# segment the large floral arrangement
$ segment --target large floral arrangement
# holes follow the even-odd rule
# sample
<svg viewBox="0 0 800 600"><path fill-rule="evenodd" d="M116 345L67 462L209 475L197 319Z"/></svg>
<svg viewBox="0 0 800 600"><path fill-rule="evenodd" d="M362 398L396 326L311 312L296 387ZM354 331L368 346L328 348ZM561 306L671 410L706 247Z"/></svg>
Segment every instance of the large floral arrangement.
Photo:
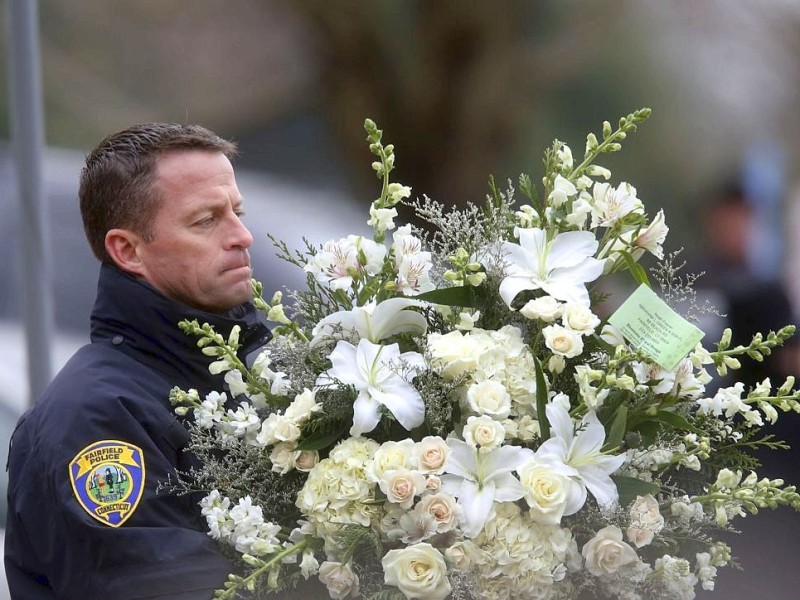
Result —
<svg viewBox="0 0 800 600"><path fill-rule="evenodd" d="M800 411L800 396L791 378L776 389L768 379L748 390L742 383L712 389L712 373L724 375L745 360L761 360L793 334L793 327L754 337L748 346L731 347L729 330L715 345L690 344L676 365L663 365L608 322L603 283L610 274L628 271L638 284L651 285L639 259L648 253L658 259L651 273L664 300L690 320L700 307L693 303L692 277L682 278L662 248L668 230L661 210L651 220L631 183L610 183L611 172L595 161L621 148L621 143L651 112L644 108L603 127L601 137L589 133L581 162L558 140L545 153L541 186L522 175L518 187L528 203L516 206L513 186L501 192L492 181L486 203L453 210L426 198L412 202L410 188L390 180L396 154L372 121L364 123L381 189L369 212L373 237L351 235L297 251L275 239L281 257L306 271L308 286L284 306L279 292L268 302L255 281L255 303L275 323L274 338L250 365L237 358L237 329L226 339L205 324L183 322L228 386L201 398L195 390L173 390L172 399L181 415L192 411L192 447L204 466L183 478L182 486L208 493L200 504L211 536L240 561L243 570L231 576L217 597L287 590L311 580L332 598L683 598L694 598L696 586L713 589L717 568L732 562L731 549L716 535L735 519L765 507L800 506L800 494L781 480L758 479L753 449L785 447L760 428L783 411ZM398 203L408 203L428 227L395 226Z"/></svg>

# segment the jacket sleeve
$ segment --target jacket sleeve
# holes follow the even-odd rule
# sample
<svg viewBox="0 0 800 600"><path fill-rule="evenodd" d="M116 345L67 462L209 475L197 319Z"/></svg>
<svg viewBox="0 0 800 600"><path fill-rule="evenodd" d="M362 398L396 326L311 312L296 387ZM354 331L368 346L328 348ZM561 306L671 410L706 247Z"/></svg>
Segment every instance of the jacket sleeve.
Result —
<svg viewBox="0 0 800 600"><path fill-rule="evenodd" d="M198 495L172 492L167 482L175 480L175 469L184 463L188 433L172 414L163 397L155 401L164 388L133 373L121 393L119 379L92 378L94 389L87 390L70 383L62 388L57 400L35 425L28 423L27 439L13 452L10 467L9 520L14 520L14 537L11 561L31 578L45 579L57 598L107 597L122 600L157 598L212 598L213 591L220 588L233 567L208 535L197 505ZM77 399L69 393L90 395Z"/></svg>

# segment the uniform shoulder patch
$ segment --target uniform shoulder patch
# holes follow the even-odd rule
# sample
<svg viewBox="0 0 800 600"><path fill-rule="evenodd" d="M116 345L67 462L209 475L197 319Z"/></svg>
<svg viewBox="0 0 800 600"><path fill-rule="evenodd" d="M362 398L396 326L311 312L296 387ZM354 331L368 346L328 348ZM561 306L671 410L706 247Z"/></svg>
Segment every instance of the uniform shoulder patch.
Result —
<svg viewBox="0 0 800 600"><path fill-rule="evenodd" d="M69 465L69 475L74 493L81 507L92 517L107 526L120 527L135 511L143 494L145 479L145 462L142 450L137 446L117 440L101 440L93 443L81 450L72 460Z"/></svg>

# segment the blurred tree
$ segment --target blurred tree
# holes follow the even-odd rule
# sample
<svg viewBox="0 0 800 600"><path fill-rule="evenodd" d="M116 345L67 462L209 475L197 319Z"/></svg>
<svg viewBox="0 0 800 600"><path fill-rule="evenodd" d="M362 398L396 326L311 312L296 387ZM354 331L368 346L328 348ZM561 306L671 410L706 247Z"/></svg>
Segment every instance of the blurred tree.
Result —
<svg viewBox="0 0 800 600"><path fill-rule="evenodd" d="M575 18L560 18L557 3L514 0L492 3L475 0L433 0L427 1L379 0L368 3L352 0L333 3L322 0L302 0L290 3L308 16L313 26L315 43L320 60L321 104L348 163L362 166L367 155L362 124L366 115L374 119L398 149L397 179L412 185L416 191L453 204L480 200L486 188L487 174L507 165L510 158L529 142L531 121L541 97L561 81L573 77L593 53L594 41L599 41L604 29L592 25L599 7L588 6ZM352 175L365 177L363 168Z"/></svg>

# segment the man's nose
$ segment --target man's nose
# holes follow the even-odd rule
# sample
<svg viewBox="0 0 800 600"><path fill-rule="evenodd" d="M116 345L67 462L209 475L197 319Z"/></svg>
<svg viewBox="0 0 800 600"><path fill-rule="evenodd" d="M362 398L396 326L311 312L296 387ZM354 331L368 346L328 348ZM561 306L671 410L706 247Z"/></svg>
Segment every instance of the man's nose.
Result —
<svg viewBox="0 0 800 600"><path fill-rule="evenodd" d="M253 237L238 215L234 215L228 237L230 248L238 248L247 249L252 245Z"/></svg>

